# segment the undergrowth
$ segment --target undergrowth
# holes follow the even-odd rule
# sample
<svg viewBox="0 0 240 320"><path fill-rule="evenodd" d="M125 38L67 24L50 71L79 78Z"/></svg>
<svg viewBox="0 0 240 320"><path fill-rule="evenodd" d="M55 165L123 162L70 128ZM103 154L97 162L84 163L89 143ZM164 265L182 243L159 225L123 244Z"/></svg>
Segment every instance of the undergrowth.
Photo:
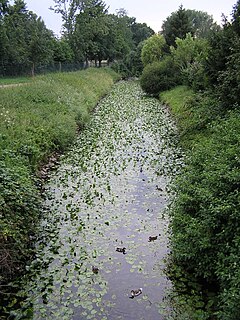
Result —
<svg viewBox="0 0 240 320"><path fill-rule="evenodd" d="M206 288L214 292L215 298L209 298L205 305L211 304L211 308L204 313L204 319L234 320L238 319L240 308L239 304L240 296L239 292L240 280L239 264L240 228L240 203L239 199L240 163L239 153L240 137L240 111L236 109L223 113L214 99L209 96L194 93L185 87L181 87L161 94L161 98L165 103L169 104L179 126L182 144L186 153L186 165L177 179L175 185L176 196L171 208L172 252L172 260L180 269L191 275Z"/></svg>
<svg viewBox="0 0 240 320"><path fill-rule="evenodd" d="M33 253L31 240L35 230L35 225L41 213L41 202L37 174L41 166L54 151L63 151L73 142L79 128L83 127L89 119L90 115L100 98L106 94L114 81L118 79L118 75L110 69L88 69L83 71L67 73L62 73L36 77L30 84L14 87L1 88L0 116L0 215L1 219L0 230L0 268L1 272L0 283L5 282L23 269L26 261Z"/></svg>

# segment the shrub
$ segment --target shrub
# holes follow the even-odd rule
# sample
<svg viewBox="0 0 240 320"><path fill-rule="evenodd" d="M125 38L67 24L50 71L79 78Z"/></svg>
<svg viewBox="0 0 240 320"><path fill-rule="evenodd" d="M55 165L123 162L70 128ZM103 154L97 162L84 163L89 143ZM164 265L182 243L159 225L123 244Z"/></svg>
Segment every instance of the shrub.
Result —
<svg viewBox="0 0 240 320"><path fill-rule="evenodd" d="M190 156L186 162L186 166L183 173L179 178L176 184L176 190L177 196L173 205L171 225L172 229L172 249L174 261L184 269L192 273L195 277L203 280L209 284L214 283L218 289L218 319L234 320L239 311L239 291L240 277L239 270L240 220L239 213L240 209L239 192L240 170L239 148L240 138L240 114L235 111L230 113L223 119L212 122L208 129L208 137L202 139L195 144Z"/></svg>
<svg viewBox="0 0 240 320"><path fill-rule="evenodd" d="M157 62L161 60L165 54L166 42L163 36L159 34L155 34L150 37L144 41L143 46L141 52L141 59L144 66L145 68L145 66L154 62Z"/></svg>
<svg viewBox="0 0 240 320"><path fill-rule="evenodd" d="M147 65L144 69L142 75L140 79L140 83L143 90L148 94L156 96L162 91L167 90L171 88L177 84L179 80L179 73L176 68L171 57L166 57L164 60Z"/></svg>

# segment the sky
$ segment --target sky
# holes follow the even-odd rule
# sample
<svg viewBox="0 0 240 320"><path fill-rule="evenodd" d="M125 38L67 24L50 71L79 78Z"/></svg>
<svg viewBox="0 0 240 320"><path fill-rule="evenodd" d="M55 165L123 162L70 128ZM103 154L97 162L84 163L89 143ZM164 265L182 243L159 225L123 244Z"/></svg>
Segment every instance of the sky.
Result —
<svg viewBox="0 0 240 320"><path fill-rule="evenodd" d="M222 13L231 18L232 9L237 0L161 0L104 0L105 4L109 7L109 13L116 13L116 9L124 8L127 12L128 16L135 17L137 22L141 23L145 22L149 26L156 32L160 31L163 22L172 12L177 11L181 3L185 9L192 9L204 11L213 16L214 21L221 25L221 17ZM48 28L54 31L55 35L61 35L61 16L48 9L49 7L54 6L54 0L25 0L28 9L34 12L43 19L47 27Z"/></svg>

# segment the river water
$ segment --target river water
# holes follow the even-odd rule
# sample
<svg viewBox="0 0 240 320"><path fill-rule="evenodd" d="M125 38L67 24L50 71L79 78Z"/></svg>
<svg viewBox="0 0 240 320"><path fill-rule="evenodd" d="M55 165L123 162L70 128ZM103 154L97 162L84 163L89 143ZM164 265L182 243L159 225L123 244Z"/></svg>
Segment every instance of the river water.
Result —
<svg viewBox="0 0 240 320"><path fill-rule="evenodd" d="M28 295L18 318L79 320L86 319L102 320L107 319L145 319L155 320L169 319L171 307L167 298L171 285L164 272L165 262L168 252L168 218L165 211L169 201L168 184L181 164L179 151L176 146L176 131L168 111L156 99L147 97L142 92L137 82L118 82L109 94L99 103L90 122L80 135L77 141L68 153L62 157L58 168L51 176L46 186L46 213L40 227L36 258L28 268L29 273L23 285L23 295ZM131 299L131 291L142 287L142 294ZM124 253L116 251L117 248L126 248ZM92 266L98 267L98 272L93 272ZM158 238L154 241L149 241L150 236Z"/></svg>

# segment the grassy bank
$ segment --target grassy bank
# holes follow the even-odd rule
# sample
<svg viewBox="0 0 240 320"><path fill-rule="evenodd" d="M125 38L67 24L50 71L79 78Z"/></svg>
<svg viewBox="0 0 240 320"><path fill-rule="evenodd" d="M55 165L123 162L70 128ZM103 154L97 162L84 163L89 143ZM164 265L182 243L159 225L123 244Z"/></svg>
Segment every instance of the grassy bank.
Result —
<svg viewBox="0 0 240 320"><path fill-rule="evenodd" d="M19 84L32 82L33 79L30 77L3 77L1 78L0 76L0 87L6 85Z"/></svg>
<svg viewBox="0 0 240 320"><path fill-rule="evenodd" d="M186 153L186 166L177 180L175 188L176 198L171 209L172 247L172 258L178 271L183 270L201 285L200 289L192 288L191 290L199 293L202 297L202 301L196 304L198 310L189 317L185 315L185 319L210 319L233 320L237 319L240 309L239 303L240 297L239 289L240 283L239 265L240 261L239 249L240 243L240 203L239 199L240 163L239 153L240 137L240 115L239 110L233 108L225 113L219 109L216 101L208 96L197 95L185 87L179 87L161 94L160 99L169 105L179 127L180 133L180 139ZM215 296L210 294L211 290L215 292ZM190 304L188 299L188 309Z"/></svg>
<svg viewBox="0 0 240 320"><path fill-rule="evenodd" d="M88 120L93 109L101 97L107 93L114 81L118 79L118 75L109 69L90 69L82 71L69 73L62 73L36 77L30 84L14 87L0 88L1 101L0 106L0 211L1 218L0 233L0 268L1 272L0 283L23 269L26 260L31 255L31 239L34 234L36 223L41 212L40 207L40 195L36 175L40 167L54 151L64 151L76 136L78 129L84 126Z"/></svg>

